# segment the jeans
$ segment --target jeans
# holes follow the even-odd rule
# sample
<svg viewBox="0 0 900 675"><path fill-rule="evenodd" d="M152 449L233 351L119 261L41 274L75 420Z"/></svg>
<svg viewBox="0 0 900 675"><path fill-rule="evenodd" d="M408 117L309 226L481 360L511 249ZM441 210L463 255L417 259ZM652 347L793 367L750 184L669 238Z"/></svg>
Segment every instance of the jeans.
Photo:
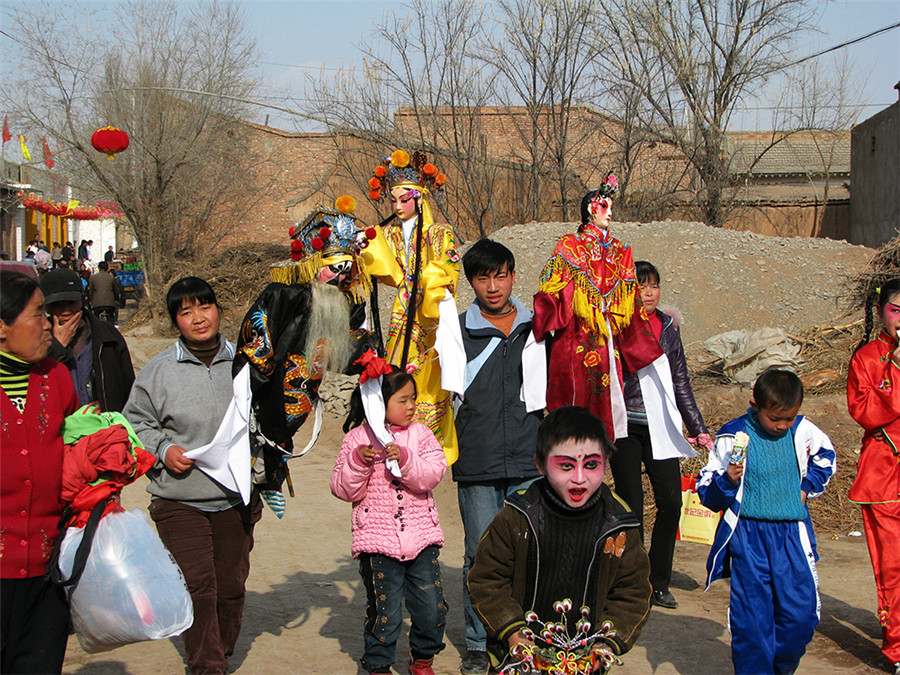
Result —
<svg viewBox="0 0 900 675"><path fill-rule="evenodd" d="M628 437L615 441L616 450L610 458L609 464L614 480L616 494L624 500L641 520L641 537L643 542L643 487L641 477L641 466L644 466L652 487L657 510L648 553L651 567L650 580L654 591L668 592L672 574L675 544L682 506L680 474L680 465L678 459L654 460L648 426L630 423L628 427Z"/></svg>
<svg viewBox="0 0 900 675"><path fill-rule="evenodd" d="M396 645L402 626L402 606L404 598L411 623L409 642L412 655L418 659L430 659L445 647L443 641L447 610L443 595L437 545L430 545L423 549L414 560L402 561L380 554L363 553L359 555L360 572L367 595L367 609L364 630L364 645L363 666L370 670L382 669L394 664Z"/></svg>
<svg viewBox="0 0 900 675"><path fill-rule="evenodd" d="M194 623L183 634L187 664L194 675L227 672L228 657L232 654L241 629L246 580L249 574L254 524L261 518L262 505L258 495L254 494L250 507L239 505L222 511L206 512L176 501L155 498L148 507L161 539L182 570L193 603Z"/></svg>
<svg viewBox="0 0 900 675"><path fill-rule="evenodd" d="M472 565L478 544L487 528L503 506L505 498L517 491L527 488L537 477L504 479L482 482L458 482L458 498L460 512L465 534L465 549L462 573L464 590L464 609L466 632L466 642L468 651L486 651L486 632L478 616L472 608L467 588L467 575Z"/></svg>

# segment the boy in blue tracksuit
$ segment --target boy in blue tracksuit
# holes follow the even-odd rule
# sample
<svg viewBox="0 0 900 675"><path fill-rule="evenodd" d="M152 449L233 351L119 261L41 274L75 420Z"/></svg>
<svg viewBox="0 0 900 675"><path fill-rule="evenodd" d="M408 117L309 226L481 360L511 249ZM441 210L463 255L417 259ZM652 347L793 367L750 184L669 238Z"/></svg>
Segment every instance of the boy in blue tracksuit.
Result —
<svg viewBox="0 0 900 675"><path fill-rule="evenodd" d="M806 500L821 495L835 470L835 452L827 435L798 413L803 397L803 386L796 374L772 369L757 378L747 414L723 425L697 486L702 504L714 511L724 511L707 563L707 586L716 579L731 576L729 621L732 638L732 660L736 673L794 673L819 621L820 606L817 583L815 539ZM746 451L735 450L746 443Z"/></svg>

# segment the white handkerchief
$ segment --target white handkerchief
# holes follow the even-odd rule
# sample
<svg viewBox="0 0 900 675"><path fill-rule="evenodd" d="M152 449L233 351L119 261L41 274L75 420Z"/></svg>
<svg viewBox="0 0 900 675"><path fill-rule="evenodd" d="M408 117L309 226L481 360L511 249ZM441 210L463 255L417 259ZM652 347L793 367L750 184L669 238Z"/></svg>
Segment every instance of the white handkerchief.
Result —
<svg viewBox="0 0 900 675"><path fill-rule="evenodd" d="M435 348L438 353L441 370L441 387L446 391L463 394L465 385L464 378L466 363L466 357L456 303L454 297L447 289L445 298L438 303L439 315L439 323L436 331Z"/></svg>
<svg viewBox="0 0 900 675"><path fill-rule="evenodd" d="M533 332L529 331L525 346L522 355L522 365L523 381L520 399L526 403L526 412L531 412L544 409L546 405L547 377L547 364L545 342L536 342Z"/></svg>
<svg viewBox="0 0 900 675"><path fill-rule="evenodd" d="M653 456L655 460L686 457L694 457L699 455L683 437L683 421L676 405L670 366L667 358L664 353L652 363L638 371L638 376L649 428Z"/></svg>
<svg viewBox="0 0 900 675"><path fill-rule="evenodd" d="M384 446L394 441L394 437L386 427L385 422L385 405L381 392L383 377L381 376L376 379L371 378L360 384L360 389L365 415L371 429L379 442ZM389 471L397 478L403 477L398 460L387 459L385 464Z"/></svg>

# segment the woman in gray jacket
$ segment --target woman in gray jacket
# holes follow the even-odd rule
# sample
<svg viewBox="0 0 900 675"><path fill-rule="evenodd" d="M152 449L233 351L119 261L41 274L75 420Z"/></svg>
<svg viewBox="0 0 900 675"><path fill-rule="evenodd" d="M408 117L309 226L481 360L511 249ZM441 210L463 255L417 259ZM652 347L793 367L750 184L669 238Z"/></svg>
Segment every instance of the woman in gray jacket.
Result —
<svg viewBox="0 0 900 675"><path fill-rule="evenodd" d="M249 573L249 554L253 544L253 526L262 513L258 497L245 507L239 494L222 486L194 465L184 452L211 442L221 422L232 397L232 364L236 347L219 334L220 312L212 287L199 277L185 277L174 283L167 293L167 310L180 335L176 343L150 360L139 373L124 411L145 447L159 459L149 473L152 499L149 509L160 536L184 574L194 606L194 624L183 634L188 667L193 674L225 673L241 627L246 579Z"/></svg>

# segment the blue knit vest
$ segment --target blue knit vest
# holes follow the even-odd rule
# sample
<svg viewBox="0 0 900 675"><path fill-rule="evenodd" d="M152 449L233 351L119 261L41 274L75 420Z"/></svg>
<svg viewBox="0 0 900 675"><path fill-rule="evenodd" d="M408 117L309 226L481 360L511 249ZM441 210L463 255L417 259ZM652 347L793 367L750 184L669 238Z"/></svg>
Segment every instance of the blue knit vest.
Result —
<svg viewBox="0 0 900 675"><path fill-rule="evenodd" d="M806 511L801 500L801 479L794 444L793 434L789 430L778 436L772 436L760 426L756 410L750 409L745 430L750 438L747 454L743 496L741 503L741 516L765 521L803 521L806 517Z"/></svg>

